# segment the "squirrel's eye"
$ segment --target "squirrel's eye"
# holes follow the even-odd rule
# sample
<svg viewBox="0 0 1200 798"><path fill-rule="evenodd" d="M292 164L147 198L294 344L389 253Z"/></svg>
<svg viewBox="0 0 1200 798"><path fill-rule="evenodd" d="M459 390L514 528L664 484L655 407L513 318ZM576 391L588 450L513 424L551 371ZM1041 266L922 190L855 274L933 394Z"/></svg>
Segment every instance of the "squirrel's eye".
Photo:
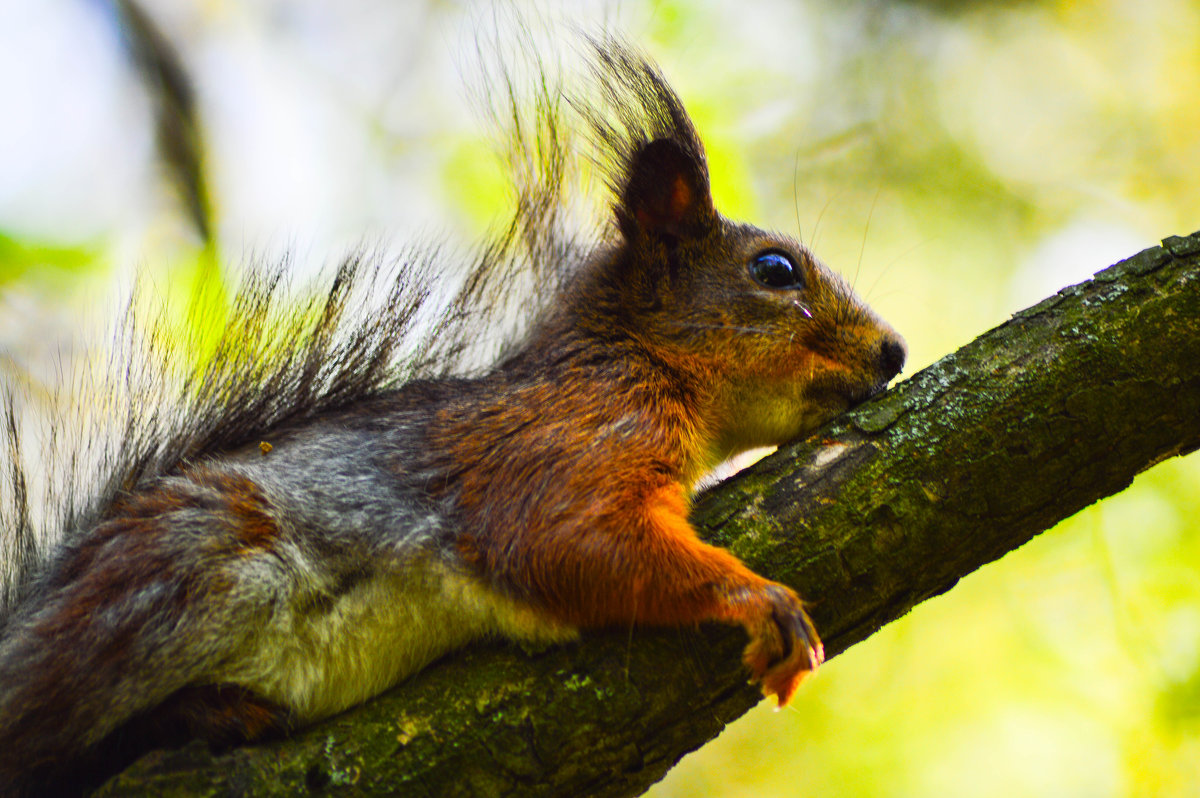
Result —
<svg viewBox="0 0 1200 798"><path fill-rule="evenodd" d="M761 284L768 287L780 289L800 289L804 287L802 274L800 268L785 254L773 251L760 254L752 260L749 267L752 277Z"/></svg>

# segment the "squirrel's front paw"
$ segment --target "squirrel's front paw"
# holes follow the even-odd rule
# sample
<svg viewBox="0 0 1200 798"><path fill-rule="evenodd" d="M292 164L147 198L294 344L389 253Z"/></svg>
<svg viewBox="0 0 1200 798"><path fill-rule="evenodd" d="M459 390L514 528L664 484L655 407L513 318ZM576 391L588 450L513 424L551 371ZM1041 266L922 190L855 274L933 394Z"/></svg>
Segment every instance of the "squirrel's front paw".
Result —
<svg viewBox="0 0 1200 798"><path fill-rule="evenodd" d="M824 659L823 648L813 625L797 595L787 587L774 583L765 583L759 587L742 589L729 597L737 608L736 615L751 637L751 641L744 651L743 660L766 695L776 695L780 708L787 704L803 678L818 667Z"/></svg>

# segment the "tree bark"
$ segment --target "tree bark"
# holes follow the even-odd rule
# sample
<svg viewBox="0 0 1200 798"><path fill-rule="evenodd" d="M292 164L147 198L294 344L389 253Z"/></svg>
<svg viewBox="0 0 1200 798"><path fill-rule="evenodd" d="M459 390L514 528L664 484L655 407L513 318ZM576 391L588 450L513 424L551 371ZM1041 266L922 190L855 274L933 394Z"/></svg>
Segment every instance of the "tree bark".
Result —
<svg viewBox="0 0 1200 798"><path fill-rule="evenodd" d="M732 549L758 572L793 586L807 599L831 657L1077 510L1126 487L1137 473L1169 457L1200 448L1200 237L1173 237L1029 309L884 394L697 498L693 519L706 538ZM360 708L281 741L213 753L200 743L147 755L99 790L102 795L187 795L626 796L641 793L686 753L700 746L761 699L739 664L745 637L737 628L706 626L699 629L627 630L587 636L581 643L534 653L499 644L461 651Z"/></svg>

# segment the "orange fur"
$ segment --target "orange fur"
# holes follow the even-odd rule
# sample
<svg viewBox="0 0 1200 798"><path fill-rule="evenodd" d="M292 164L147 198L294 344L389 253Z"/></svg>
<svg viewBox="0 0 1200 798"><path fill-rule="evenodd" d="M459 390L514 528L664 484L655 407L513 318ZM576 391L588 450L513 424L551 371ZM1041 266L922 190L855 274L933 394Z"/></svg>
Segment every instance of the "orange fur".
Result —
<svg viewBox="0 0 1200 798"><path fill-rule="evenodd" d="M466 514L458 550L481 577L505 587L558 621L584 628L724 622L744 626L751 638L744 661L766 690L785 704L804 674L819 665L823 654L816 634L794 592L755 575L728 551L701 542L688 520L688 487L713 464L715 426L703 418L714 413L719 384L712 365L701 358L662 350L674 379L664 378L661 366L640 368L636 358L622 360L619 374L575 372L576 384L539 382L499 393L489 404L452 419L447 413L432 443L460 467L454 498Z"/></svg>

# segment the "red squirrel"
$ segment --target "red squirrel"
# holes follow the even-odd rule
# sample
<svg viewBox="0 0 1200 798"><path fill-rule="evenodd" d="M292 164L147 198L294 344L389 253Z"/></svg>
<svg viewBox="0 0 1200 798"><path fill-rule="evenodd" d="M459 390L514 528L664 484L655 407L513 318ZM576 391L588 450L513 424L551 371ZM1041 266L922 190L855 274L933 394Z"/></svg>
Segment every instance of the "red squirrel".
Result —
<svg viewBox="0 0 1200 798"><path fill-rule="evenodd" d="M524 194L507 242L519 237L563 276L534 321L487 369L469 376L437 373L453 348L437 338L407 360L424 368L396 367L398 342L410 332L414 303L395 302L334 344L350 287L369 267L349 259L316 313L302 313L305 335L248 353L231 341L220 391L196 383L174 446L148 447L131 421L128 448L96 505L73 516L55 550L19 584L0 624L0 784L70 768L132 730L170 730L223 743L288 731L361 703L457 647L485 638L564 642L589 629L723 622L746 629L745 665L764 693L784 704L823 657L818 635L794 590L753 573L732 554L700 541L688 520L690 493L702 475L733 454L805 435L840 412L884 390L906 359L904 341L798 240L724 218L713 207L704 148L681 102L653 63L620 43L605 39L591 53L603 107L575 105L606 157L613 197L610 224L594 246L556 249L547 245L556 207L554 189ZM244 288L244 337L265 324L275 285L269 278ZM8 408L9 450L18 451L15 412ZM464 319L461 302L440 333ZM8 513L10 526L28 526L22 513ZM483 290L469 281L460 298Z"/></svg>

